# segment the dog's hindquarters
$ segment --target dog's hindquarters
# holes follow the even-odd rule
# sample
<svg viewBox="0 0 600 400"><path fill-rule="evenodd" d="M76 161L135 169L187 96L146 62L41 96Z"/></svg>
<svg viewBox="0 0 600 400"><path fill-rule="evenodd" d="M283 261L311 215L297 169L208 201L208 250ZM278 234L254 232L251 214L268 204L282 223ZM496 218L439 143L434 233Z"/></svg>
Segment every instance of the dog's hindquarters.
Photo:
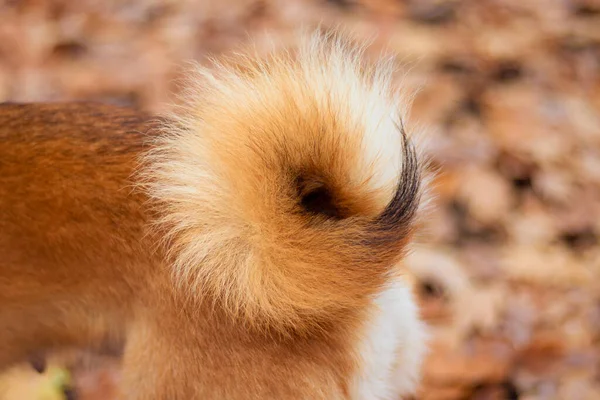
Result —
<svg viewBox="0 0 600 400"><path fill-rule="evenodd" d="M401 104L389 92L390 68L362 63L360 53L335 38L316 37L306 41L296 55L274 55L266 61L239 59L190 75L195 82L184 105L165 118L154 136L143 147L150 124L133 112L103 106L5 106L0 113L6 121L0 128L0 250L9 256L0 262L0 340L0 351L6 349L9 359L0 359L0 367L43 346L83 345L113 337L125 339L123 395L132 399L178 399L357 398L394 396L391 358L376 367L368 354L382 327L391 337L411 335L411 346L418 350L420 327L410 300L395 283L419 206L421 178L419 160L405 130ZM404 379L411 382L419 363L419 351L407 358ZM409 348L395 338L389 347L374 349L377 355ZM385 381L384 388L369 388L369 382Z"/></svg>

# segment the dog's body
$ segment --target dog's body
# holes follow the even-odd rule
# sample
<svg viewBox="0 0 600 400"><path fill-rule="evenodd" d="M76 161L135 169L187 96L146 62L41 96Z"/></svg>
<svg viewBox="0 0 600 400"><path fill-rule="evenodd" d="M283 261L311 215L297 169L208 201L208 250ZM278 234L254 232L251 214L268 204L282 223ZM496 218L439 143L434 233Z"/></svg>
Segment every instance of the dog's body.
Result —
<svg viewBox="0 0 600 400"><path fill-rule="evenodd" d="M413 391L423 351L423 332L408 288L396 270L408 242L419 203L419 167L404 133L396 103L387 97L387 71L359 63L357 53L346 49L339 40L314 37L295 58L277 55L265 63L244 59L219 67L216 74L201 72L202 90L192 90L185 107L160 122L138 113L108 105L0 105L0 369L41 352L70 346L93 347L124 345L122 392L126 399L355 399L389 399Z"/></svg>

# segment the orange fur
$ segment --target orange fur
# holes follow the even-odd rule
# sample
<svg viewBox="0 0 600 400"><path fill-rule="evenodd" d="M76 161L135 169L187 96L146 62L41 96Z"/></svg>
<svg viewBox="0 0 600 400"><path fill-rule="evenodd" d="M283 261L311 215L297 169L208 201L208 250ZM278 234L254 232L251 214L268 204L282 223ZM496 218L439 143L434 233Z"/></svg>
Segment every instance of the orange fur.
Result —
<svg viewBox="0 0 600 400"><path fill-rule="evenodd" d="M0 105L0 277L0 368L44 350L69 346L97 346L125 343L123 394L129 399L356 398L354 381L361 368L359 346L374 310L373 299L393 280L409 239L420 202L420 167L414 150L404 131L403 104L391 94L389 63L369 64L362 61L361 52L334 36L315 36L305 41L296 54L274 54L265 60L242 56L218 63L212 70L200 69L192 74L184 105L158 122L125 109L96 105Z"/></svg>

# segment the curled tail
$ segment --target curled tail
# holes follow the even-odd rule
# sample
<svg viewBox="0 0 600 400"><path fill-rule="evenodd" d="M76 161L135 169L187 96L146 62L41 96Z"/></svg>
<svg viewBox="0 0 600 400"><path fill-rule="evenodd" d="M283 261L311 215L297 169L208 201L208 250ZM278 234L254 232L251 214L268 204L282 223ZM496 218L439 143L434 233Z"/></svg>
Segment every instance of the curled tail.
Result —
<svg viewBox="0 0 600 400"><path fill-rule="evenodd" d="M305 330L366 306L373 294L385 284L404 252L420 202L421 182L419 159L405 131L403 119L404 105L390 90L392 68L390 62L366 63L360 50L334 35L315 35L305 39L296 53L275 53L265 58L238 56L216 63L213 69L196 68L183 105L170 116L162 128L162 133L145 159L144 175L149 195L159 206L161 226L166 227L174 279L196 296L212 299L235 317L266 328Z"/></svg>

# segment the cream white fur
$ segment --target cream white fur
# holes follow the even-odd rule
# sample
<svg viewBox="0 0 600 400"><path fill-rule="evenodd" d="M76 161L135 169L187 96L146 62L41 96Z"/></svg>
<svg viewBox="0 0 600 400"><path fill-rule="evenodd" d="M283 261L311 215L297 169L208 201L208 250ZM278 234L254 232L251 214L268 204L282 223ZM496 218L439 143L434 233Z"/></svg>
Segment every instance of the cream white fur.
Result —
<svg viewBox="0 0 600 400"><path fill-rule="evenodd" d="M420 369L426 350L426 340L427 336L424 324L420 321L411 290L401 278L395 278L386 289L381 292L374 301L374 310L370 320L365 327L367 332L360 346L361 364L362 368L355 380L355 392L354 399L359 400L394 400L402 396L412 394L416 388L420 375Z"/></svg>

